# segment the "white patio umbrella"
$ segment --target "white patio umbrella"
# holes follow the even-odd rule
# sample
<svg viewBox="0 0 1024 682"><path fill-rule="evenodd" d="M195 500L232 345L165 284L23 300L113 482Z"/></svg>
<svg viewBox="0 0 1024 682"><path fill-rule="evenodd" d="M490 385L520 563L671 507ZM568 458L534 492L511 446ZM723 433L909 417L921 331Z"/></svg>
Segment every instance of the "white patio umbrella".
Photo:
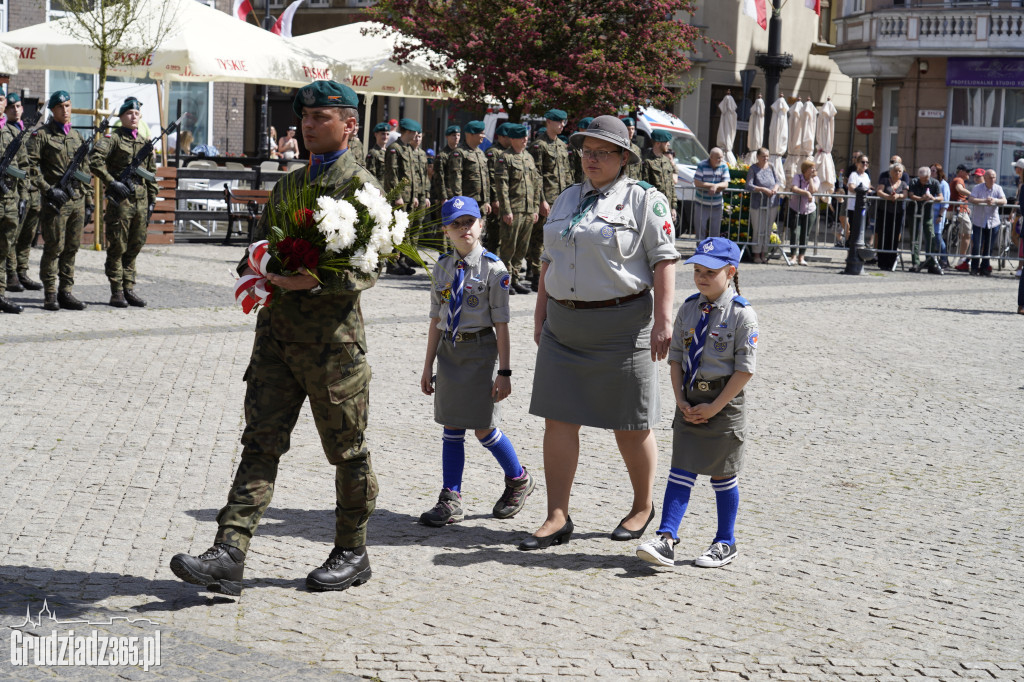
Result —
<svg viewBox="0 0 1024 682"><path fill-rule="evenodd" d="M782 96L771 105L773 114L769 130L769 142L768 147L771 156L770 160L776 172L776 176L781 179L785 177L782 161L782 156L787 153L789 136L788 121L789 106Z"/></svg>
<svg viewBox="0 0 1024 682"><path fill-rule="evenodd" d="M823 191L830 192L835 188L837 177L832 152L834 141L836 108L829 98L821 108L817 119L816 140L818 150L814 157Z"/></svg>
<svg viewBox="0 0 1024 682"><path fill-rule="evenodd" d="M0 72L10 74L14 74L18 72L18 63L19 51L16 49L0 42Z"/></svg>
<svg viewBox="0 0 1024 682"><path fill-rule="evenodd" d="M763 140L763 133L765 113L765 106L763 97L759 96L752 106L748 124L747 139L747 144L749 151L744 160L749 165L756 163L756 158L757 150L764 145Z"/></svg>
<svg viewBox="0 0 1024 682"><path fill-rule="evenodd" d="M790 116L791 130L796 129L796 138L791 135L789 148L790 152L785 166L790 178L799 171L801 164L806 160L810 159L814 151L815 129L818 112L812 101L808 99L799 104L801 105L794 116L792 111Z"/></svg>
<svg viewBox="0 0 1024 682"><path fill-rule="evenodd" d="M731 165L736 165L736 158L733 152L733 146L737 129L737 105L731 93L727 93L718 106L721 113L717 136L717 145L723 150L726 162Z"/></svg>
<svg viewBox="0 0 1024 682"><path fill-rule="evenodd" d="M787 153L784 162L784 171L787 185L791 180L799 166L800 160L800 152L798 146L801 142L801 125L800 121L804 108L804 103L802 99L798 99L789 110L787 119L788 129L788 144Z"/></svg>

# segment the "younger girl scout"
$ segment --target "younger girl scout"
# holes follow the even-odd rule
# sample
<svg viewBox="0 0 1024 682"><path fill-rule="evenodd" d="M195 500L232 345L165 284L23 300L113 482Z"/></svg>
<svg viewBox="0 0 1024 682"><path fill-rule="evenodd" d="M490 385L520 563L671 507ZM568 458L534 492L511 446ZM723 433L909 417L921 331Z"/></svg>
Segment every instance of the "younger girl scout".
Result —
<svg viewBox="0 0 1024 682"><path fill-rule="evenodd" d="M673 425L673 454L660 525L654 538L636 548L636 555L648 563L675 566L674 547L679 542L678 530L698 475L709 475L716 497L718 520L717 533L708 550L693 562L699 567L719 567L731 562L738 555L734 530L739 500L738 475L744 461L745 399L743 390L755 370L758 329L756 316L748 301L739 295L737 270L740 254L738 246L726 238L715 237L703 240L687 263L694 263L694 281L699 292L686 299L677 314L669 353L670 371L677 408Z"/></svg>
<svg viewBox="0 0 1024 682"><path fill-rule="evenodd" d="M420 516L420 523L438 528L464 519L461 494L465 429L473 429L481 444L494 455L505 474L505 491L494 506L492 515L502 519L512 517L522 509L535 484L533 479L520 463L510 439L497 428L500 418L500 402L511 393L510 344L508 328L510 275L500 259L483 248L480 242L482 228L479 206L473 198L457 195L442 205L443 232L455 249L440 258L434 266L428 341L421 383L423 394L434 395L434 418L444 429L442 452L443 487L436 505ZM432 377L435 358L437 362L436 377Z"/></svg>

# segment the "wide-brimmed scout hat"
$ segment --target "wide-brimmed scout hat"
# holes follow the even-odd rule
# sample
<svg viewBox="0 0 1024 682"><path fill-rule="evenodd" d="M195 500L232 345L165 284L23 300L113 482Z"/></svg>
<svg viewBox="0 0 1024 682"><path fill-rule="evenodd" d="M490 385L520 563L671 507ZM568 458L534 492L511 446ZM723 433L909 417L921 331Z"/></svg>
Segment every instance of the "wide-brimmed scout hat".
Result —
<svg viewBox="0 0 1024 682"><path fill-rule="evenodd" d="M593 119L585 130L578 131L570 137L570 144L577 149L581 149L585 138L589 137L610 142L620 147L629 154L629 164L636 164L640 162L640 157L632 150L628 132L626 126L617 116L603 115Z"/></svg>

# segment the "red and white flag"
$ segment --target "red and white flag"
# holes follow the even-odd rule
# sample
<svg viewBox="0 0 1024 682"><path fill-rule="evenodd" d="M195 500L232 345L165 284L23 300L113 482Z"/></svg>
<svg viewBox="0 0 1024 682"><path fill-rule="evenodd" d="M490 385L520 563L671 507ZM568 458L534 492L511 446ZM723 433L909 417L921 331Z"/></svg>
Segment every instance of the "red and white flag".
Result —
<svg viewBox="0 0 1024 682"><path fill-rule="evenodd" d="M278 19L272 28L271 32L286 38L292 38L292 23L294 15L304 0L297 0L290 4Z"/></svg>
<svg viewBox="0 0 1024 682"><path fill-rule="evenodd" d="M238 18L239 20L246 21L249 14L253 12L252 6L249 0L233 0L232 14Z"/></svg>
<svg viewBox="0 0 1024 682"><path fill-rule="evenodd" d="M814 10L816 14L820 16L821 10L821 4L820 0L805 0L805 6L810 9Z"/></svg>
<svg viewBox="0 0 1024 682"><path fill-rule="evenodd" d="M755 19L761 28L767 30L767 15L766 0L742 0L742 10L743 14Z"/></svg>

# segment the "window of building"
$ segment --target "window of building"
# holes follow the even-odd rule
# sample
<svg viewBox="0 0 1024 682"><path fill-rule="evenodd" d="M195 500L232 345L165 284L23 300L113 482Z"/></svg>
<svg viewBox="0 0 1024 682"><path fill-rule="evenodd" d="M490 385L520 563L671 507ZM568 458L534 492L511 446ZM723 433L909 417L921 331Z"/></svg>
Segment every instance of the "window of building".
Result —
<svg viewBox="0 0 1024 682"><path fill-rule="evenodd" d="M829 0L821 0L817 42L832 45L836 45L836 27L832 20L832 2Z"/></svg>
<svg viewBox="0 0 1024 682"><path fill-rule="evenodd" d="M8 31L8 4L7 0L0 0L0 33Z"/></svg>
<svg viewBox="0 0 1024 682"><path fill-rule="evenodd" d="M864 0L846 0L843 4L843 16L862 13L865 11L865 4Z"/></svg>
<svg viewBox="0 0 1024 682"><path fill-rule="evenodd" d="M950 88L950 112L948 159L947 167L955 168L959 164L964 164L971 168L991 168L996 170L999 183L1006 187L1014 186L1015 178L1011 165L1016 159L1024 158L1024 89L981 87Z"/></svg>

